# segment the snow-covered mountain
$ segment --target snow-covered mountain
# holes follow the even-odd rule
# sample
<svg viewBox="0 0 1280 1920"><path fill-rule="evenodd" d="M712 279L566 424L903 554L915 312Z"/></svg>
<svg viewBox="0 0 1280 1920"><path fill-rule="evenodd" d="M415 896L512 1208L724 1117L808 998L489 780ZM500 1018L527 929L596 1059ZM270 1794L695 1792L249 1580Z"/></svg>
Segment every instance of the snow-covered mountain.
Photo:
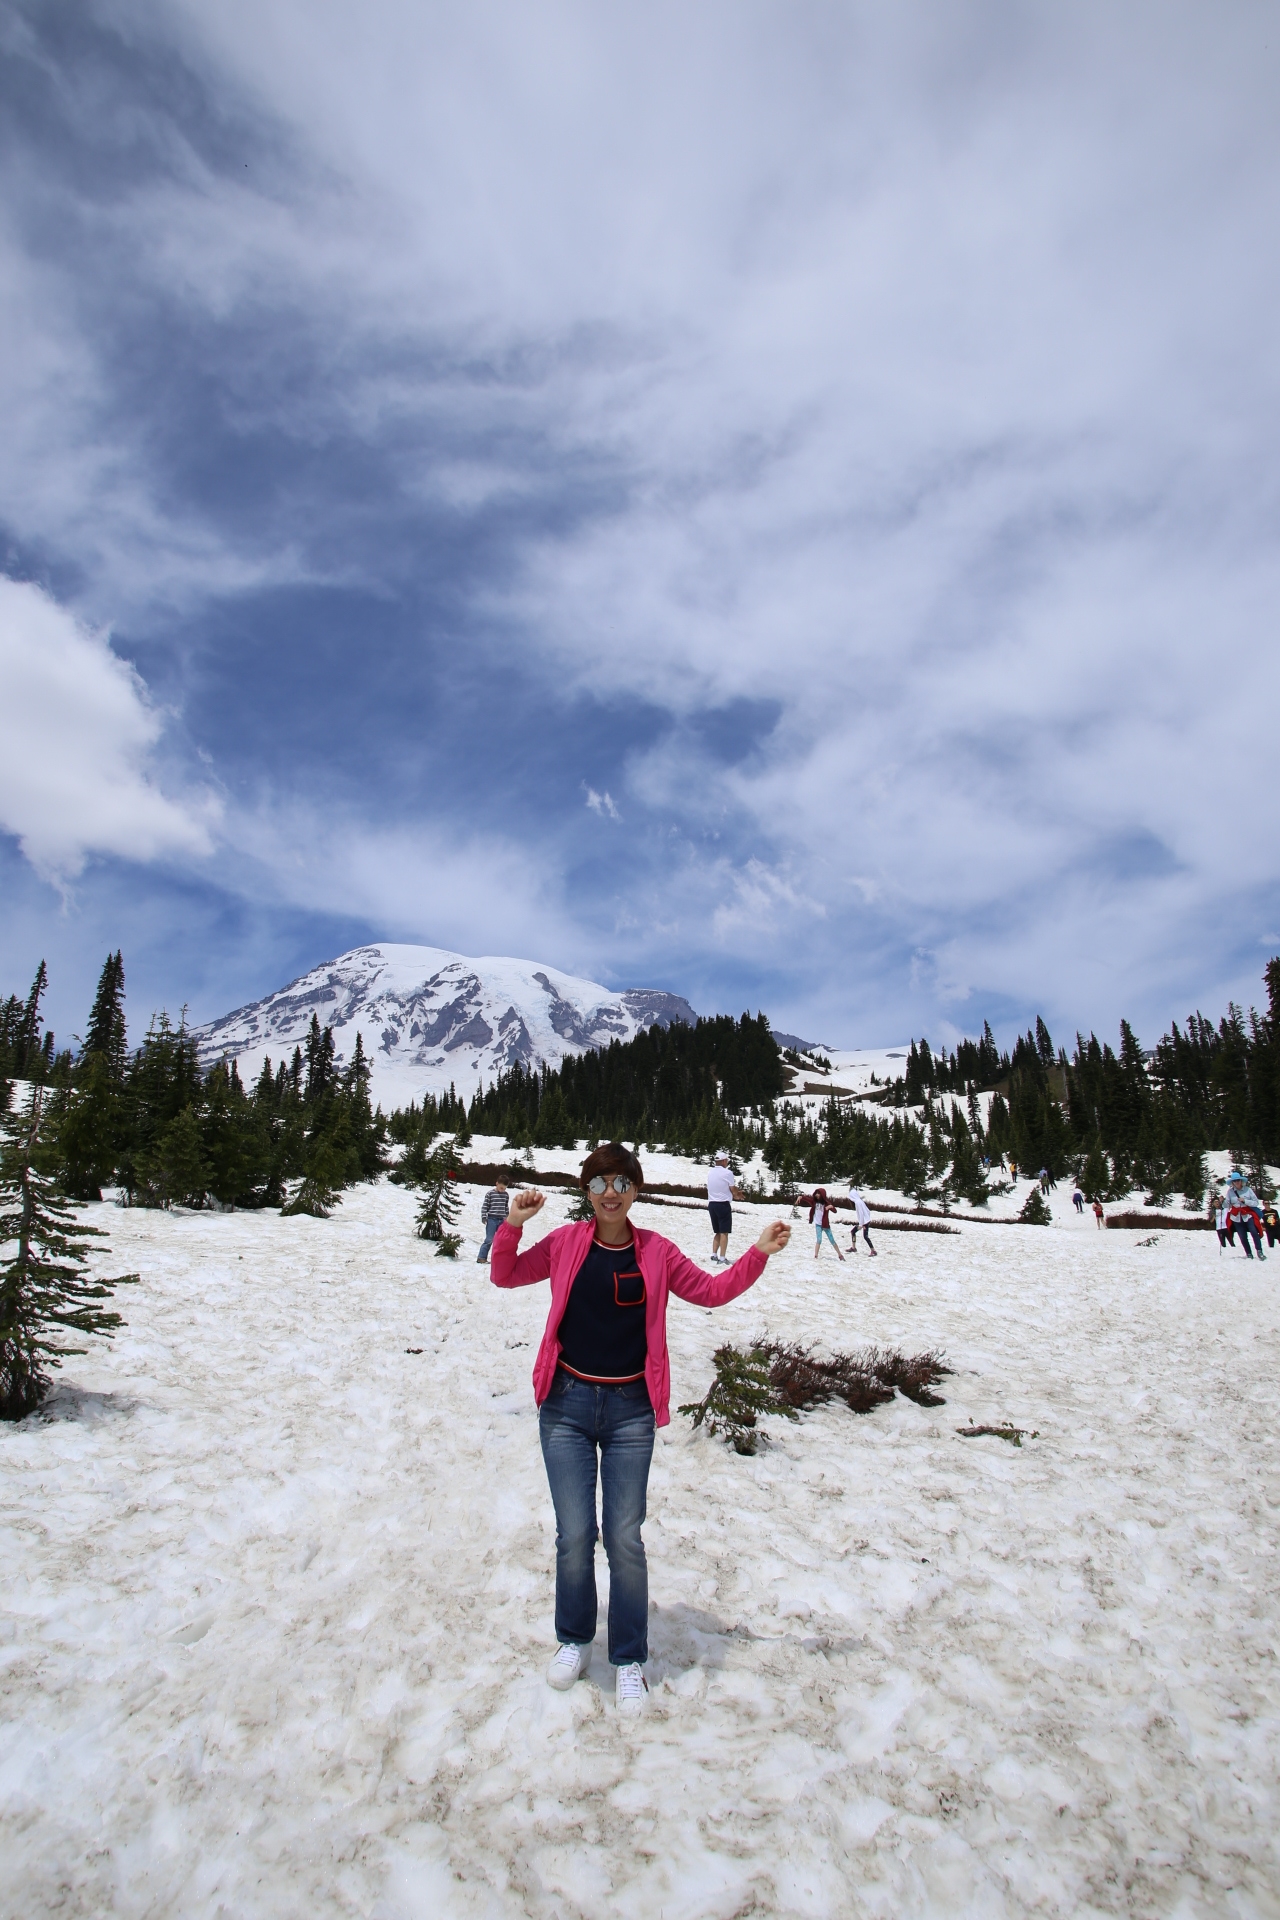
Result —
<svg viewBox="0 0 1280 1920"><path fill-rule="evenodd" d="M234 1056L246 1081L258 1072L265 1055L276 1063L304 1041L313 1013L333 1028L339 1060L348 1059L360 1030L373 1073L372 1092L386 1110L452 1084L465 1095L515 1062L558 1065L563 1059L652 1027L697 1019L686 1000L661 990L634 989L618 992L531 961L495 957L473 958L426 946L382 944L360 947L314 969L275 993L194 1030L203 1063Z"/></svg>

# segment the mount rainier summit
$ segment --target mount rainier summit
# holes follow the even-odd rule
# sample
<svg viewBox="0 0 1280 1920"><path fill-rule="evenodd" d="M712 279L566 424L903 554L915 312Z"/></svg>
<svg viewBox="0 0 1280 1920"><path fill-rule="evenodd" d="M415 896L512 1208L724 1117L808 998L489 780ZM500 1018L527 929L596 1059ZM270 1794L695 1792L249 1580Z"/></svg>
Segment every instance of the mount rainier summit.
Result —
<svg viewBox="0 0 1280 1920"><path fill-rule="evenodd" d="M244 1080L256 1076L266 1055L276 1064L305 1041L313 1012L333 1029L338 1061L349 1060L359 1030L372 1069L372 1096L387 1109L454 1085L464 1096L511 1064L558 1066L564 1058L631 1037L652 1026L697 1019L686 999L660 990L631 989L620 992L530 961L497 957L471 958L425 945L381 944L360 947L317 967L271 995L193 1030L203 1064L234 1057Z"/></svg>

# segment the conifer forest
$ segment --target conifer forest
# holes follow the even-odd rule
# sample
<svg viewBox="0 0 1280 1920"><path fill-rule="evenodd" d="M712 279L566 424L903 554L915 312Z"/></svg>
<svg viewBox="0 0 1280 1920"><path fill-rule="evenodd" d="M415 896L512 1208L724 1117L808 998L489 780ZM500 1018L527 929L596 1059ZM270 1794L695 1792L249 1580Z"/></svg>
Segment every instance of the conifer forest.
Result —
<svg viewBox="0 0 1280 1920"><path fill-rule="evenodd" d="M39 1016L47 976L42 962L28 993L0 1003L0 1085L19 1078L48 1088L41 1153L67 1199L86 1200L113 1186L127 1205L283 1206L324 1215L347 1185L374 1177L388 1165L388 1141L402 1145L401 1176L411 1183L442 1132L464 1147L474 1132L501 1136L511 1151L617 1138L707 1158L722 1145L741 1161L760 1153L784 1194L800 1183L852 1178L873 1188L983 1202L1008 1163L1077 1179L1090 1197L1115 1198L1143 1186L1157 1202L1179 1192L1191 1206L1204 1200L1206 1151L1225 1148L1265 1186L1267 1164L1280 1164L1280 957L1265 967L1266 1010L1229 1007L1216 1023L1197 1011L1147 1050L1122 1020L1117 1045L1077 1033L1071 1053L1055 1044L1043 1019L1002 1052L989 1029L949 1052L912 1040L902 1075L856 1102L832 1094L820 1108L787 1096L788 1062L761 1013L658 1027L547 1069L515 1065L465 1103L452 1089L385 1117L371 1106L368 1065L359 1035L350 1061L337 1065L333 1032L314 1016L306 1043L244 1085L233 1060L202 1065L184 1022L158 1013L133 1051L126 1041L124 960L118 951L104 965L81 1044L60 1050Z"/></svg>

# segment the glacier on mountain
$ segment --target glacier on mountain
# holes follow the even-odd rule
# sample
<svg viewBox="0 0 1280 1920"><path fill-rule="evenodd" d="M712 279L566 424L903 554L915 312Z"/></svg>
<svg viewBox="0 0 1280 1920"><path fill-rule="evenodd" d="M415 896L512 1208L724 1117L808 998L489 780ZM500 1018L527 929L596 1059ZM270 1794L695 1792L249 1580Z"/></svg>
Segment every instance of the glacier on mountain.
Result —
<svg viewBox="0 0 1280 1920"><path fill-rule="evenodd" d="M333 1029L338 1059L349 1060L359 1031L372 1069L372 1096L387 1109L453 1086L465 1096L516 1062L557 1066L564 1058L632 1036L652 1026L697 1019L694 1011L682 997L656 989L614 990L531 961L502 957L473 958L423 945L379 944L360 947L317 967L270 995L193 1030L203 1064L233 1057L245 1082L259 1073L265 1056L277 1064L305 1041L313 1012Z"/></svg>

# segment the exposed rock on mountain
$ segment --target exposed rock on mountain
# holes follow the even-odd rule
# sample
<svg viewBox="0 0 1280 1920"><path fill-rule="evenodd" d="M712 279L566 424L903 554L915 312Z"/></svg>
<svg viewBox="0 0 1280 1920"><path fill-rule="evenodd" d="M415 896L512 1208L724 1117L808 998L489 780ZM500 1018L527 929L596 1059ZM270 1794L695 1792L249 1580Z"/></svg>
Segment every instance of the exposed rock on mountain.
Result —
<svg viewBox="0 0 1280 1920"><path fill-rule="evenodd" d="M234 1057L245 1079L259 1072L264 1055L277 1062L304 1041L313 1011L333 1028L339 1059L348 1059L360 1030L373 1072L373 1094L386 1108L454 1084L462 1094L514 1063L558 1065L566 1056L628 1038L650 1026L697 1019L682 997L651 988L618 991L516 958L469 958L432 947L381 944L361 947L316 968L279 991L194 1030L203 1062Z"/></svg>

